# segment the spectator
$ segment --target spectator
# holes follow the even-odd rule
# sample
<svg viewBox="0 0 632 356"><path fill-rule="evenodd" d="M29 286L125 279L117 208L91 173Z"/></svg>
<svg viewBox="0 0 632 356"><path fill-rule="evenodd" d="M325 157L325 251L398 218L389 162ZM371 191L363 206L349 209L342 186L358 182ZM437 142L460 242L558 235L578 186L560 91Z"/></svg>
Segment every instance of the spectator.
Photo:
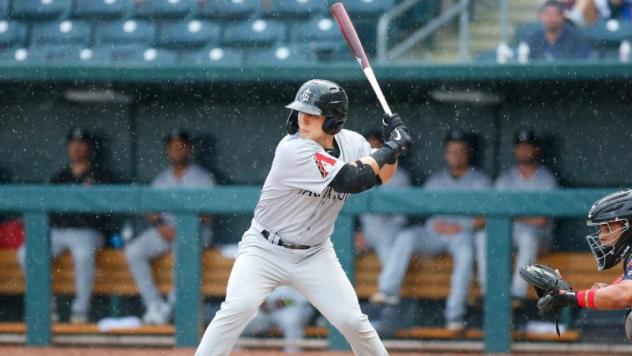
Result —
<svg viewBox="0 0 632 356"><path fill-rule="evenodd" d="M603 0L556 0L561 4L564 11L564 16L572 23L578 26L584 26L589 25L598 20L600 11L597 7L597 3Z"/></svg>
<svg viewBox="0 0 632 356"><path fill-rule="evenodd" d="M413 254L418 253L429 255L437 255L447 251L453 257L453 269L450 285L450 293L447 299L445 313L446 328L452 331L464 331L465 325L466 299L471 283L474 255L473 233L484 225L484 221L481 217L474 218L467 216L441 216L437 215L429 218L424 225L410 227L402 231L397 237L388 260L379 277L379 291L369 299L374 303L395 304L399 303L400 287ZM484 173L472 166L472 141L461 130L451 130L446 137L445 158L447 167L429 177L423 188L430 190L476 190L491 187L491 181Z"/></svg>
<svg viewBox="0 0 632 356"><path fill-rule="evenodd" d="M632 20L632 2L629 0L595 0L595 5L598 10L599 15L602 20L607 20L612 19L629 21Z"/></svg>
<svg viewBox="0 0 632 356"><path fill-rule="evenodd" d="M301 351L296 342L304 337L304 329L314 314L314 310L305 297L295 290L286 286L280 286L271 293L261 306L257 315L244 330L244 334L261 334L267 332L274 326L281 328L286 345L284 349L285 353L299 352Z"/></svg>
<svg viewBox="0 0 632 356"><path fill-rule="evenodd" d="M401 229L406 222L405 216L401 215L379 214L365 214L359 217L360 223L360 230L356 234L356 252L362 252L372 248L375 251L383 267L386 262L395 238ZM410 180L409 173L399 165L396 171L392 178L379 189L384 189L406 187L410 186ZM378 148L382 147L382 134L378 132L372 132L366 135L367 140L372 148Z"/></svg>
<svg viewBox="0 0 632 356"><path fill-rule="evenodd" d="M126 257L135 281L139 289L142 301L146 310L143 316L143 322L149 324L164 324L169 322L175 295L171 292L167 301L164 300L157 288L153 279L150 261L172 250L176 239L175 216L167 213L148 214L147 219L152 226L142 232L125 247ZM214 180L211 174L203 168L192 161L192 142L189 134L182 130L173 130L165 139L166 153L170 165L154 179L151 186L161 188L174 188L178 187L197 188L208 188L214 184ZM206 246L211 241L210 216L203 216L202 243Z"/></svg>
<svg viewBox="0 0 632 356"><path fill-rule="evenodd" d="M69 250L73 258L75 274L75 297L72 301L70 323L87 323L95 270L95 253L103 245L103 236L102 231L107 223L108 217L90 214L63 213L65 214L51 214L51 233L50 237L51 249L51 256L55 258L61 255L65 250ZM50 181L51 184L68 184L88 186L112 182L111 175L94 164L95 141L93 136L81 128L73 128L67 138L66 148L69 164L52 177ZM23 271L26 271L26 247L24 243L18 250L18 258ZM53 311L51 319L57 322L56 304L53 300Z"/></svg>
<svg viewBox="0 0 632 356"><path fill-rule="evenodd" d="M570 24L564 20L563 9L562 5L558 1L548 0L539 8L539 19L541 26L527 37L527 45L529 46L530 60L542 60L547 61L577 59L584 59L588 57L589 53L589 49L582 35Z"/></svg>
<svg viewBox="0 0 632 356"><path fill-rule="evenodd" d="M539 191L556 189L558 185L555 177L548 169L538 163L540 152L539 144L533 132L525 130L521 130L516 133L514 141L515 145L514 154L516 165L500 175L495 182L495 188L499 190L530 191ZM544 217L519 217L514 220L512 231L513 241L518 251L512 282L512 296L517 300L517 304L521 304L526 297L528 284L518 275L519 268L535 261L539 251L547 248L551 241L552 235L552 224L551 219ZM486 260L485 256L486 236L482 230L475 238L477 253L477 262L481 287L486 291Z"/></svg>

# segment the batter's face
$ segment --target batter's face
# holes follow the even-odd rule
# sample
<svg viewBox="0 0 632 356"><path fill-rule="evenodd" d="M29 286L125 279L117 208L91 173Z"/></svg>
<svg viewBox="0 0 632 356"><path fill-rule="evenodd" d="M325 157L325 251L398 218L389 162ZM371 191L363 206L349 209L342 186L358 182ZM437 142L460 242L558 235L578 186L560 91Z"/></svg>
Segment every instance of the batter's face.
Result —
<svg viewBox="0 0 632 356"><path fill-rule="evenodd" d="M445 151L445 158L448 168L453 169L462 169L466 168L470 166L470 155L469 148L467 144L461 141L451 141L447 143Z"/></svg>
<svg viewBox="0 0 632 356"><path fill-rule="evenodd" d="M536 146L530 143L520 143L515 146L514 151L514 155L517 163L522 164L527 164L536 162L538 156L539 150Z"/></svg>
<svg viewBox="0 0 632 356"><path fill-rule="evenodd" d="M191 155L192 149L190 143L184 140L180 139L171 139L167 145L167 155L170 162L175 165L184 163L189 161Z"/></svg>
<svg viewBox="0 0 632 356"><path fill-rule="evenodd" d="M318 142L322 141L328 134L323 131L322 127L326 117L324 116L313 115L301 112L299 112L298 117L299 133L301 138L308 138Z"/></svg>

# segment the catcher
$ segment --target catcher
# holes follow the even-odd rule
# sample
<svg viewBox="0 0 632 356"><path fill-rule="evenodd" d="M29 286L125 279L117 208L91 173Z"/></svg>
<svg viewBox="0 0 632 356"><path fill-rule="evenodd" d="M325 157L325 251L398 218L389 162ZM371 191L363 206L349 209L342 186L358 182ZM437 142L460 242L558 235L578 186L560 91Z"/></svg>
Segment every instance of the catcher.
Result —
<svg viewBox="0 0 632 356"><path fill-rule="evenodd" d="M585 290L573 291L569 284L563 280L558 271L546 266L538 265L532 265L524 267L520 270L520 274L524 279L535 287L539 298L537 303L537 307L541 313L552 313L556 315L560 308L567 306L605 310L628 309L625 324L626 336L629 342L632 342L632 299L632 230L630 230L630 220L632 220L632 190L625 190L607 195L593 204L588 215L587 225L596 230L586 237L592 252L596 260L598 270L610 269L623 260L623 274L610 284L596 283L589 289Z"/></svg>

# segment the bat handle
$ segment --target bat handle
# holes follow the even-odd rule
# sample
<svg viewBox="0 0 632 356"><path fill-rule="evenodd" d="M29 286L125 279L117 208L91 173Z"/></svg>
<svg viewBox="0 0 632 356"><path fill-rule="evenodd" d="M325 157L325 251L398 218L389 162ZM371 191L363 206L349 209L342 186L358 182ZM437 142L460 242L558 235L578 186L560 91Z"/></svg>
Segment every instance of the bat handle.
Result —
<svg viewBox="0 0 632 356"><path fill-rule="evenodd" d="M363 71L368 80L380 103L385 113L392 116L392 112L378 83L374 73L371 66L366 66L368 67L363 68Z"/></svg>

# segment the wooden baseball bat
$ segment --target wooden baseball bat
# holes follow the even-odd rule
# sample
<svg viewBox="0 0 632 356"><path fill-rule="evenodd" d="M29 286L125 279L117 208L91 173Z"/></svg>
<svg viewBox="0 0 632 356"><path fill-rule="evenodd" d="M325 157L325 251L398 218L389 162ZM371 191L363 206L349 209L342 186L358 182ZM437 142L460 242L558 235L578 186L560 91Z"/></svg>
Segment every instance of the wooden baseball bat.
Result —
<svg viewBox="0 0 632 356"><path fill-rule="evenodd" d="M391 116L392 112L386 100L373 71L367 57L353 24L343 4L341 3L336 3L331 6L331 12L339 26L344 38L351 50L353 55L360 65L364 73L377 97L385 113Z"/></svg>

